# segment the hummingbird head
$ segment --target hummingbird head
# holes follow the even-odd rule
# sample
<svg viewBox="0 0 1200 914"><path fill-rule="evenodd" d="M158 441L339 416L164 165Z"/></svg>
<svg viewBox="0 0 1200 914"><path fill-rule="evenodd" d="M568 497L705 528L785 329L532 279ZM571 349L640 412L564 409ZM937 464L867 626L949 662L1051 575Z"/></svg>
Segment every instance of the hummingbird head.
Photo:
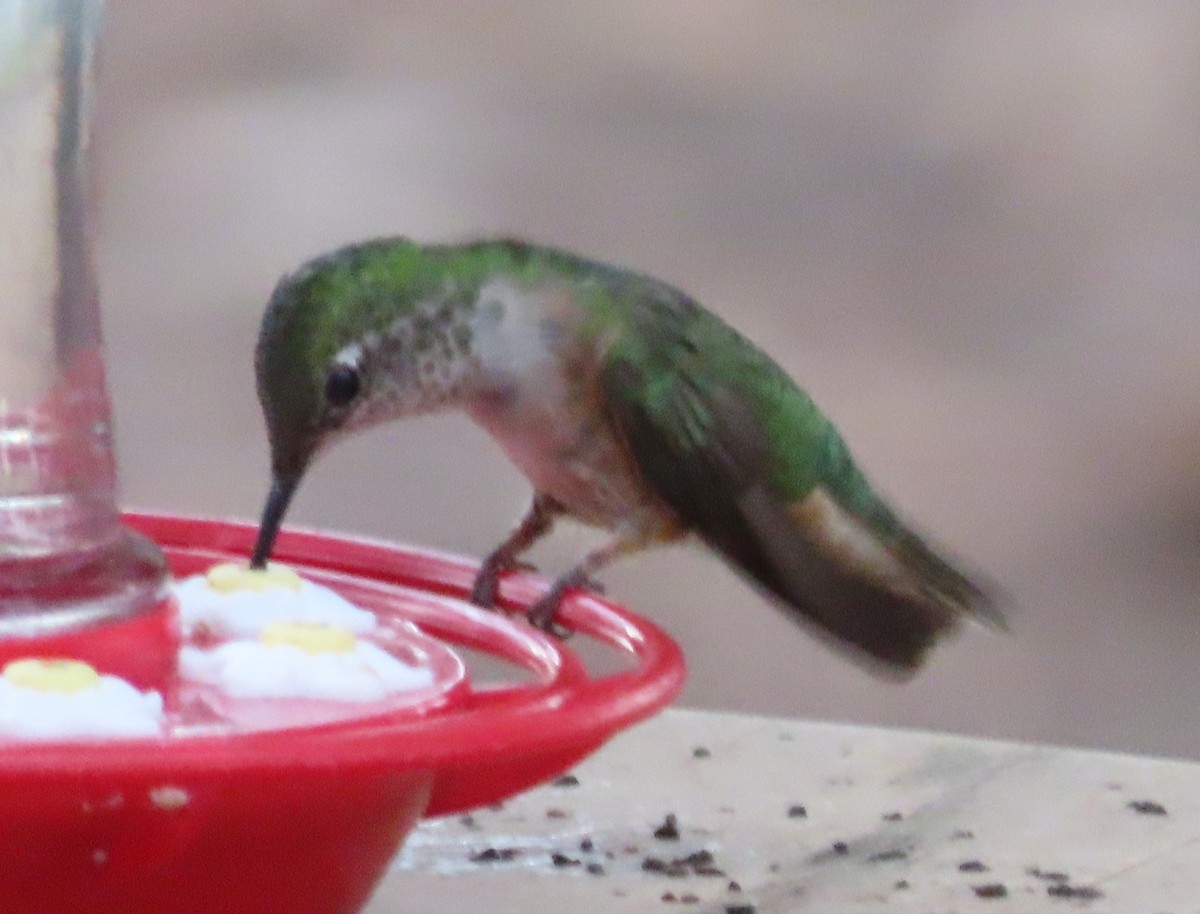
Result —
<svg viewBox="0 0 1200 914"><path fill-rule="evenodd" d="M344 248L314 259L280 280L270 299L261 326L255 361L257 390L266 423L271 455L272 486L263 515L251 565L261 567L269 557L283 514L316 452L346 434L384 419L418 411L421 391L416 376L421 354L410 326L426 309L433 294L431 270L421 247L405 239L382 239Z"/></svg>

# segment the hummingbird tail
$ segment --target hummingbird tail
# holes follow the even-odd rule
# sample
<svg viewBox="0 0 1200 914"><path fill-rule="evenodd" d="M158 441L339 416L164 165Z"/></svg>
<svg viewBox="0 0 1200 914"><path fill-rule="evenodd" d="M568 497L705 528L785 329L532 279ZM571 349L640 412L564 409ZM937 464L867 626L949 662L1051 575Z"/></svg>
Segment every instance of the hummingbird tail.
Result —
<svg viewBox="0 0 1200 914"><path fill-rule="evenodd" d="M955 630L964 616L999 619L986 596L903 527L871 492L851 462L845 446L808 400L773 363L755 357L744 341L731 340L738 372L712 377L715 360L696 357L694 350L712 326L689 337L685 328L673 332L687 343L676 348L677 360L653 370L632 357L610 358L601 377L606 404L615 426L650 488L676 512L679 520L816 634L900 677L913 674L937 640ZM798 481L815 475L820 482L797 495ZM682 319L696 313L677 308L673 315ZM782 424L765 421L763 414L773 414Z"/></svg>
<svg viewBox="0 0 1200 914"><path fill-rule="evenodd" d="M828 493L816 489L797 505L785 506L763 489L743 495L742 515L751 522L755 533L730 550L730 539L717 546L733 564L770 593L819 636L869 659L878 668L904 679L916 671L936 642L955 631L964 617L973 616L1001 628L1004 622L987 595L934 553L914 534L898 526L884 535L840 506Z"/></svg>

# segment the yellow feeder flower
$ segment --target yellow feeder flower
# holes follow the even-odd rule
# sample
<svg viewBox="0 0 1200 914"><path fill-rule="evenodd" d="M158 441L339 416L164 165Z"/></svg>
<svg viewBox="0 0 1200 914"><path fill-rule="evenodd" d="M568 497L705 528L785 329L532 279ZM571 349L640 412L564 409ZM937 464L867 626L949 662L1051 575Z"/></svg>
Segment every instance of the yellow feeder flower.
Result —
<svg viewBox="0 0 1200 914"><path fill-rule="evenodd" d="M7 681L16 686L47 692L73 694L96 687L100 682L100 674L90 665L79 660L48 658L24 658L10 662L5 666L2 675Z"/></svg>
<svg viewBox="0 0 1200 914"><path fill-rule="evenodd" d="M298 622L276 622L265 627L260 636L261 643L268 646L292 645L310 654L337 654L353 652L357 645L357 640L353 632L343 627L321 623Z"/></svg>
<svg viewBox="0 0 1200 914"><path fill-rule="evenodd" d="M261 592L273 589L300 590L302 579L290 568L272 563L268 563L265 569L253 569L246 565L231 562L215 565L207 571L206 578L210 588L220 593L227 594L239 591Z"/></svg>

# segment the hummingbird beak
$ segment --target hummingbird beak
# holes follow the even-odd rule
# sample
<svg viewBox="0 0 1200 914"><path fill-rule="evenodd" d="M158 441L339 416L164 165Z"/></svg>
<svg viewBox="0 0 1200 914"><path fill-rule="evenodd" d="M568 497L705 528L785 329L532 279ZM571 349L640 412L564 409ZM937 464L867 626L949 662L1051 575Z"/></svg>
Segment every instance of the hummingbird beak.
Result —
<svg viewBox="0 0 1200 914"><path fill-rule="evenodd" d="M249 567L256 569L265 568L285 513L301 479L298 475L292 478L274 477L260 523L258 536Z"/></svg>

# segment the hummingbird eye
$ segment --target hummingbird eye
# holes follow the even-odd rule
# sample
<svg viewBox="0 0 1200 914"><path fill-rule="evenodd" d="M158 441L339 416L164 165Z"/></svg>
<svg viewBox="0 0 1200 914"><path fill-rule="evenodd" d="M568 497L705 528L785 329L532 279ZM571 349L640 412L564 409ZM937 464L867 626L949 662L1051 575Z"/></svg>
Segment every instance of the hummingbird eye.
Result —
<svg viewBox="0 0 1200 914"><path fill-rule="evenodd" d="M338 365L333 368L327 376L324 393L326 401L332 406L344 406L350 403L359 393L361 386L361 382L358 370L348 365Z"/></svg>

